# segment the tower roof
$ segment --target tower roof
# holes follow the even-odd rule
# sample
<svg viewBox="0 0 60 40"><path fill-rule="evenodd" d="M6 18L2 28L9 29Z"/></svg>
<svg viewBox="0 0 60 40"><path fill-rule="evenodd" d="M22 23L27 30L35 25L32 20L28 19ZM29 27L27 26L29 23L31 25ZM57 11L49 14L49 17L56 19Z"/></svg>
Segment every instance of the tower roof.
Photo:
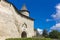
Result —
<svg viewBox="0 0 60 40"><path fill-rule="evenodd" d="M27 10L26 5L24 4L21 9L22 10Z"/></svg>

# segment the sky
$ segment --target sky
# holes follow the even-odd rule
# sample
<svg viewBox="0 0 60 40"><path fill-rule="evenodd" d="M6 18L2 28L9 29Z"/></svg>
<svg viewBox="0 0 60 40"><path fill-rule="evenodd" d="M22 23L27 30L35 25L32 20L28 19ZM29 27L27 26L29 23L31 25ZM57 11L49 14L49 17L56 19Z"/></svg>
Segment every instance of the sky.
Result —
<svg viewBox="0 0 60 40"><path fill-rule="evenodd" d="M60 18L59 12L60 14L59 10L60 12L59 7L60 9L60 0L7 0L10 2L14 4L18 10L20 10L24 4L25 4L28 10L29 12L30 10L30 18L31 16L34 20L35 18L34 23L34 28L36 29L40 29L44 30L45 29L49 31L51 31L51 29L56 29L56 31L59 27L60 29L59 25L60 27L60 22L59 21L60 19L56 20L58 19L56 18ZM58 16L59 17L57 17L57 16Z"/></svg>

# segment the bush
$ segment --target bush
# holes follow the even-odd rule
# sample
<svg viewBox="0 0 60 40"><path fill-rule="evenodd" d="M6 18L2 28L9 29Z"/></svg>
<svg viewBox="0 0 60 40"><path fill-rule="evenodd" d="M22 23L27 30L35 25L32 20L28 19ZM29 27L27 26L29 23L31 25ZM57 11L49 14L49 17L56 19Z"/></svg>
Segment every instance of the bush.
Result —
<svg viewBox="0 0 60 40"><path fill-rule="evenodd" d="M51 38L60 39L60 32L56 31L58 30L53 30L53 31L49 33L49 37Z"/></svg>

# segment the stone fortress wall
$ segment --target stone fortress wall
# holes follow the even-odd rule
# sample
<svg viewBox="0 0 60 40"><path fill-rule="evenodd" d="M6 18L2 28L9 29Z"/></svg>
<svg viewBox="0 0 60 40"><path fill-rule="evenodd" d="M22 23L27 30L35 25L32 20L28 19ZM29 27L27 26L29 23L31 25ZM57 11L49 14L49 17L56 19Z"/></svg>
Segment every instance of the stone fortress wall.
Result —
<svg viewBox="0 0 60 40"><path fill-rule="evenodd" d="M0 37L15 38L21 38L22 34L22 32L26 32L26 36L29 37L33 37L34 35L34 21L25 17L24 17L20 15L18 15L18 14L15 10L12 4L7 3L3 1L1 1L0 4ZM26 13L29 15L27 11Z"/></svg>

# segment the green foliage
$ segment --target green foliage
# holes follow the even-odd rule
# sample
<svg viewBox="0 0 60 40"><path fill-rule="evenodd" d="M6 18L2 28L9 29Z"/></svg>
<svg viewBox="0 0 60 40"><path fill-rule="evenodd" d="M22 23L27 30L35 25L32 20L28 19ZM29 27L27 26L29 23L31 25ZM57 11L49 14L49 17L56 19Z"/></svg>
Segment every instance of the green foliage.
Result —
<svg viewBox="0 0 60 40"><path fill-rule="evenodd" d="M49 38L7 38L9 39L5 39L8 40L53 40Z"/></svg>
<svg viewBox="0 0 60 40"><path fill-rule="evenodd" d="M53 30L53 31L49 33L49 37L52 38L59 39L60 37L60 32L56 31L58 30Z"/></svg>
<svg viewBox="0 0 60 40"><path fill-rule="evenodd" d="M42 36L47 37L48 37L48 35L47 30L43 30L43 32Z"/></svg>

